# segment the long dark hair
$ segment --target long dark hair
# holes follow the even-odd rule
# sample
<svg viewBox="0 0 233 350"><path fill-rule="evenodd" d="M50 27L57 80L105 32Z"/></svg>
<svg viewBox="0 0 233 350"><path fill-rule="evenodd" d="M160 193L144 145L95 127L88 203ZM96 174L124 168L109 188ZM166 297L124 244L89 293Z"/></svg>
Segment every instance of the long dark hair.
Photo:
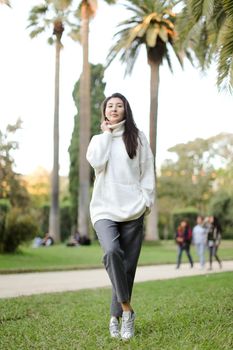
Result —
<svg viewBox="0 0 233 350"><path fill-rule="evenodd" d="M215 216L213 216L213 226L218 230L216 231L220 231L221 233L222 229L220 223L217 217Z"/></svg>
<svg viewBox="0 0 233 350"><path fill-rule="evenodd" d="M124 110L125 130L123 136L123 140L125 144L126 150L130 158L133 159L136 155L138 145L139 131L135 123L130 105L128 101L122 94L118 93L115 93L105 99L102 104L102 115L103 121L105 118L105 112L107 104L108 101L112 98L118 98L122 100L124 106Z"/></svg>

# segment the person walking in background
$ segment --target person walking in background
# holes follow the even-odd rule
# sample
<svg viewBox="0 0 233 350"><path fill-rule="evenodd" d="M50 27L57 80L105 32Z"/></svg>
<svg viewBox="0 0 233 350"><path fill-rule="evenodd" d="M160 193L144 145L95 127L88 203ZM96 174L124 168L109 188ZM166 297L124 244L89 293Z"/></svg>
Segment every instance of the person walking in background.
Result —
<svg viewBox="0 0 233 350"><path fill-rule="evenodd" d="M154 160L152 152L145 136L136 126L129 103L123 95L116 93L105 99L102 105L102 121L101 128L103 133L92 138L87 151L87 159L95 171L95 182L90 207L91 220L104 253L103 261L112 284L112 291L111 314L109 328L111 337L116 338L120 336L124 341L134 336L134 326L135 314L130 303L135 274L143 237L143 224L144 214L149 213L154 199L155 177ZM121 331L120 328L120 318L122 318Z"/></svg>
<svg viewBox="0 0 233 350"><path fill-rule="evenodd" d="M215 257L219 264L220 269L222 267L222 263L220 259L217 254L218 249L220 245L221 241L222 234L221 233L221 227L219 223L217 218L214 216L209 216L206 221L207 221L207 226L206 224L207 230L207 243L209 251L209 270L212 270L212 266L213 256Z"/></svg>
<svg viewBox="0 0 233 350"><path fill-rule="evenodd" d="M205 257L206 237L206 229L203 224L204 224L204 218L200 215L198 215L196 221L196 226L194 226L192 234L193 238L193 243L195 244L200 263L200 268L203 269L205 265Z"/></svg>
<svg viewBox="0 0 233 350"><path fill-rule="evenodd" d="M192 239L192 231L187 220L182 220L179 225L176 232L176 241L178 248L177 264L176 268L179 269L181 263L182 255L183 251L185 251L189 260L192 269L193 265L193 260L190 253L190 247Z"/></svg>

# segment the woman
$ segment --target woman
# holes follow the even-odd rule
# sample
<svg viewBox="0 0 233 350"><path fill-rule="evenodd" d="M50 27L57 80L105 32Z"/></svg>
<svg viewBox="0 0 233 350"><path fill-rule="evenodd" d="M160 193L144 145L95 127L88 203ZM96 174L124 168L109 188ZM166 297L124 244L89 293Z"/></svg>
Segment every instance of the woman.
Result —
<svg viewBox="0 0 233 350"><path fill-rule="evenodd" d="M208 218L207 231L207 243L209 251L209 261L210 267L209 265L209 270L212 270L212 264L213 256L215 257L219 264L220 269L222 266L221 260L219 258L217 254L218 249L221 241L221 228L219 223L216 217L214 216L209 216Z"/></svg>
<svg viewBox="0 0 233 350"><path fill-rule="evenodd" d="M200 215L198 215L196 220L196 224L193 229L193 241L196 247L196 250L199 257L200 264L200 268L203 269L205 265L205 258L206 238L206 229L204 226L204 218Z"/></svg>
<svg viewBox="0 0 233 350"><path fill-rule="evenodd" d="M190 246L192 238L192 231L187 220L182 220L179 226L178 227L176 234L176 242L178 246L177 266L175 267L178 269L179 269L181 262L182 254L184 250L185 250L191 266L192 269L193 265L193 261L190 252Z"/></svg>
<svg viewBox="0 0 233 350"><path fill-rule="evenodd" d="M103 133L92 138L87 151L87 159L95 171L95 182L90 207L91 220L104 252L103 261L112 284L112 292L111 315L109 327L111 337L120 337L125 340L130 339L134 334L134 326L135 314L130 302L135 274L143 237L143 224L144 214L149 212L154 200L154 168L153 155L145 136L136 126L129 103L123 95L116 93L105 99L102 105L102 121L101 128ZM119 322L122 316L121 331Z"/></svg>

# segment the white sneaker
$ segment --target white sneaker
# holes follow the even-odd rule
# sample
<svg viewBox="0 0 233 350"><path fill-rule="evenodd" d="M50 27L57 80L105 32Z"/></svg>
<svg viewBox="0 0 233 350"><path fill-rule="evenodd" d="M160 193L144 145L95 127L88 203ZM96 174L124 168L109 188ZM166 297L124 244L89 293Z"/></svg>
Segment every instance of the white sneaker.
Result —
<svg viewBox="0 0 233 350"><path fill-rule="evenodd" d="M117 318L118 317L112 316L110 320L109 326L110 336L113 338L118 338L120 337L119 326L119 322Z"/></svg>
<svg viewBox="0 0 233 350"><path fill-rule="evenodd" d="M124 311L122 317L121 335L121 338L124 340L128 340L134 336L134 327L135 313L131 311Z"/></svg>

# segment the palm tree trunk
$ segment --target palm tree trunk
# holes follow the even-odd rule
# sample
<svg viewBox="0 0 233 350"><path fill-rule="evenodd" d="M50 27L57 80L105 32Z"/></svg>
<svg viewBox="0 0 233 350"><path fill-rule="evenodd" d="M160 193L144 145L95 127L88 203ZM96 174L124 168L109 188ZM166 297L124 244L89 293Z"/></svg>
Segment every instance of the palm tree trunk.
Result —
<svg viewBox="0 0 233 350"><path fill-rule="evenodd" d="M54 115L54 119L53 142L53 148L54 146L53 155L53 166L51 182L51 200L49 220L49 234L53 237L56 242L60 242L60 231L59 208L59 86L60 64L60 58L61 42L57 37L56 41L56 45L55 68L55 92Z"/></svg>
<svg viewBox="0 0 233 350"><path fill-rule="evenodd" d="M89 236L89 232L88 228L89 224L89 198L90 176L90 168L88 163L86 159L86 153L87 149L90 139L90 120L91 116L90 107L90 69L88 59L89 23L89 18L87 5L83 4L81 9L82 23L82 36L83 58L83 68L80 80L80 131L79 160L79 182L78 215L78 230L81 236Z"/></svg>
<svg viewBox="0 0 233 350"><path fill-rule="evenodd" d="M156 158L157 136L157 125L158 105L158 101L159 79L159 70L160 64L152 60L148 59L148 62L150 66L151 71L150 90L150 144L152 151L154 155L155 165L155 202L151 209L151 213L147 218L146 233L145 240L159 240L158 229L158 220L157 191L156 186L157 182L156 175Z"/></svg>

